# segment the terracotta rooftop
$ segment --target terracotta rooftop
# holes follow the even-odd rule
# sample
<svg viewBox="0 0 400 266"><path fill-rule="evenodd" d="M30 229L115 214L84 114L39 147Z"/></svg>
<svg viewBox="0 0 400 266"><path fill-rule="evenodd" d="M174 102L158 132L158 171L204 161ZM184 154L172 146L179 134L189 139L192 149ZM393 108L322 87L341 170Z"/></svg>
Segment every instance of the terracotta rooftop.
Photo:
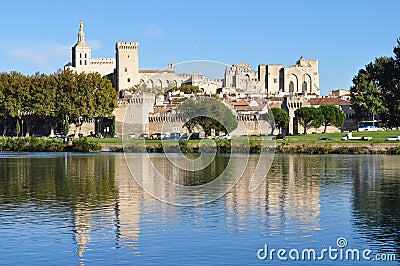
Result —
<svg viewBox="0 0 400 266"><path fill-rule="evenodd" d="M238 101L232 101L229 103L235 107L238 106L248 106L248 102L242 99Z"/></svg>
<svg viewBox="0 0 400 266"><path fill-rule="evenodd" d="M349 101L338 98L311 98L310 100L310 104L313 105L324 105L328 104L337 105L351 105L351 103Z"/></svg>
<svg viewBox="0 0 400 266"><path fill-rule="evenodd" d="M273 101L284 101L284 97L272 97L268 100Z"/></svg>
<svg viewBox="0 0 400 266"><path fill-rule="evenodd" d="M237 111L252 111L253 109L249 106L235 106L234 110L235 109Z"/></svg>

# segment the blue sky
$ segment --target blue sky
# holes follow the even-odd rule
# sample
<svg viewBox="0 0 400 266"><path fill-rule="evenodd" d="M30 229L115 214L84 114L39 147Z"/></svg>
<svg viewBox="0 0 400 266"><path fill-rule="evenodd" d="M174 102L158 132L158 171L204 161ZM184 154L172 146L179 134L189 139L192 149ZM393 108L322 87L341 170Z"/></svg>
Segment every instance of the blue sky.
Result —
<svg viewBox="0 0 400 266"><path fill-rule="evenodd" d="M400 36L400 22L398 18L400 7L400 1L354 1L224 1L157 1L151 0L143 1L16 1L2 3L0 20L2 27L0 38L0 72L16 70L26 74L31 74L37 71L51 73L64 66L70 59L70 49L76 42L80 19L84 21L87 42L93 46L92 57L115 57L115 41L136 41L140 42L139 55L140 69L164 69L170 60L177 63L192 60L210 60L222 62L230 65L242 61L248 63L256 70L258 64L282 64L286 66L293 65L300 56L319 60L320 86L322 94L326 94L332 89L347 89L358 70L378 56L392 56L392 50ZM124 8L113 7L113 2L117 3Z"/></svg>

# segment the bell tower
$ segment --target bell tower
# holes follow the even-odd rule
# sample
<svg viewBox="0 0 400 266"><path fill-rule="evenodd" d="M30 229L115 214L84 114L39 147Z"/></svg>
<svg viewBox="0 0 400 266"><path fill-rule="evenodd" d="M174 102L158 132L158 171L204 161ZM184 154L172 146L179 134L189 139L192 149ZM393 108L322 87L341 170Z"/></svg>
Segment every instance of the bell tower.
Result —
<svg viewBox="0 0 400 266"><path fill-rule="evenodd" d="M77 68L75 69L79 72L90 72L91 54L91 48L85 41L85 34L83 28L83 22L81 19L80 24L78 36L78 41L72 49L72 67Z"/></svg>

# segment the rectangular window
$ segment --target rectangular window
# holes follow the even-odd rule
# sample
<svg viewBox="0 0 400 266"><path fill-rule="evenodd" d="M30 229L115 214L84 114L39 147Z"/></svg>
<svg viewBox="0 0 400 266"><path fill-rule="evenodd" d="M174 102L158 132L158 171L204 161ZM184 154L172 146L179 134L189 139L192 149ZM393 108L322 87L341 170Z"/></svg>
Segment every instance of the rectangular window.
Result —
<svg viewBox="0 0 400 266"><path fill-rule="evenodd" d="M274 83L277 83L277 79L274 79Z"/></svg>
<svg viewBox="0 0 400 266"><path fill-rule="evenodd" d="M124 71L127 72L127 67L125 67Z"/></svg>
<svg viewBox="0 0 400 266"><path fill-rule="evenodd" d="M129 79L128 77L127 82L130 82L130 78Z"/></svg>

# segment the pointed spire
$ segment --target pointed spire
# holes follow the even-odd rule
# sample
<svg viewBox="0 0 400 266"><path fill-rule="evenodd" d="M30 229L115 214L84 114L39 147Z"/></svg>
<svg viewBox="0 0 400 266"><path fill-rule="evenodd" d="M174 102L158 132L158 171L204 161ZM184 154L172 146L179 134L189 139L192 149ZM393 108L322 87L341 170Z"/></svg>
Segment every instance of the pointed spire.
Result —
<svg viewBox="0 0 400 266"><path fill-rule="evenodd" d="M85 35L83 31L83 22L84 21L80 20L80 26L78 36L78 43L85 43Z"/></svg>

